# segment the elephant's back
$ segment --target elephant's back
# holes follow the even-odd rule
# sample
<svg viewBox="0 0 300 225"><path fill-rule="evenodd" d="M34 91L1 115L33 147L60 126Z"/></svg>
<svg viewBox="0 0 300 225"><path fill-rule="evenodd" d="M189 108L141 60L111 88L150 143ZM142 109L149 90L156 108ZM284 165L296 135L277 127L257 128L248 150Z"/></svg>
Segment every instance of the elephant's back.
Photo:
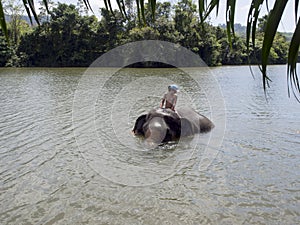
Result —
<svg viewBox="0 0 300 225"><path fill-rule="evenodd" d="M195 131L195 133L200 132L209 132L214 126L214 124L206 117L200 114L193 109L192 108L184 107L183 108L179 108L176 110L179 117L187 119L194 127Z"/></svg>
<svg viewBox="0 0 300 225"><path fill-rule="evenodd" d="M171 117L175 119L179 119L178 114L173 111L174 110L169 109L155 108L156 109L152 109L147 115L147 120L148 120L154 117Z"/></svg>

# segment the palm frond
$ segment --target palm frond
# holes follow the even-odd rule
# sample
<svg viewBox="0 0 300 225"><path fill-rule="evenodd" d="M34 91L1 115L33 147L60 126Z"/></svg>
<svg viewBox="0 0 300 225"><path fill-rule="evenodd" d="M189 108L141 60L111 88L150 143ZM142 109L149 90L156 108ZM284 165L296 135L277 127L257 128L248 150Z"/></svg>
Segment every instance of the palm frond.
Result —
<svg viewBox="0 0 300 225"><path fill-rule="evenodd" d="M250 39L251 33L252 35L252 39L251 37L253 49L254 47L255 49L255 41L256 27L260 12L262 4L263 4L264 0L252 0L252 2L250 6L247 19L246 34L246 44L248 52L249 55Z"/></svg>
<svg viewBox="0 0 300 225"><path fill-rule="evenodd" d="M207 3L207 1L205 0L199 0L198 2L199 8L198 8L200 19L200 20L203 24L204 20L203 18L205 10Z"/></svg>
<svg viewBox="0 0 300 225"><path fill-rule="evenodd" d="M298 13L299 0L295 0L295 10L294 8L295 12L295 23L297 23Z"/></svg>
<svg viewBox="0 0 300 225"><path fill-rule="evenodd" d="M111 2L112 1L108 0L108 3L109 9L112 15L115 16L112 6Z"/></svg>
<svg viewBox="0 0 300 225"><path fill-rule="evenodd" d="M45 7L47 12L50 13L49 8L49 0L42 0L42 4L43 3ZM87 0L83 0L85 1Z"/></svg>
<svg viewBox="0 0 300 225"><path fill-rule="evenodd" d="M227 0L226 11L226 20L227 34L230 46L231 48L232 46L232 41L231 37L235 35L234 32L234 18L235 12L236 0Z"/></svg>
<svg viewBox="0 0 300 225"><path fill-rule="evenodd" d="M152 19L155 20L155 16L156 6L156 0L149 0L149 5L150 3L151 9Z"/></svg>
<svg viewBox="0 0 300 225"><path fill-rule="evenodd" d="M108 11L114 16L115 16L114 13L111 2L110 0L104 0L105 7L107 11Z"/></svg>
<svg viewBox="0 0 300 225"><path fill-rule="evenodd" d="M109 8L107 0L104 0L104 3L106 10L109 10Z"/></svg>
<svg viewBox="0 0 300 225"><path fill-rule="evenodd" d="M119 10L121 14L124 18L128 19L125 7L125 4L123 0L116 0Z"/></svg>
<svg viewBox="0 0 300 225"><path fill-rule="evenodd" d="M300 86L298 77L296 69L300 42L300 17L299 19L294 33L289 47L288 58L288 79L287 77L288 83L288 93L290 97L290 90L291 88L292 92L298 101L300 102Z"/></svg>
<svg viewBox="0 0 300 225"><path fill-rule="evenodd" d="M89 0L83 0L84 3L87 9L92 11L93 13L93 10L90 4ZM48 3L48 0L43 0L44 4L47 5L45 3ZM49 11L47 6L46 7L47 11Z"/></svg>
<svg viewBox="0 0 300 225"><path fill-rule="evenodd" d="M37 13L35 9L34 0L23 0L23 2L27 2L28 6L29 4L30 11L31 11L34 18L36 22L40 25ZM32 23L32 20L31 21Z"/></svg>
<svg viewBox="0 0 300 225"><path fill-rule="evenodd" d="M266 4L266 6L268 13L270 12L269 7L269 5L268 0L265 0Z"/></svg>
<svg viewBox="0 0 300 225"><path fill-rule="evenodd" d="M124 0L121 0L121 7L120 11L122 12L123 10L123 13L126 19L129 19L127 15L125 4Z"/></svg>
<svg viewBox="0 0 300 225"><path fill-rule="evenodd" d="M24 6L28 16L31 23L32 24L33 23L31 13L30 7L29 9L28 5L27 0L23 0L23 4Z"/></svg>
<svg viewBox="0 0 300 225"><path fill-rule="evenodd" d="M140 5L139 0L136 0L137 11L138 21L139 19L139 24L141 24L141 20L140 11Z"/></svg>
<svg viewBox="0 0 300 225"><path fill-rule="evenodd" d="M268 84L268 81L270 81L269 77L267 75L267 70L268 60L270 52L273 42L275 36L281 19L288 0L276 0L276 1L273 8L270 12L267 21L266 25L265 32L262 49L262 55L261 70L263 78L263 87L265 91Z"/></svg>
<svg viewBox="0 0 300 225"><path fill-rule="evenodd" d="M220 0L211 0L209 4L204 11L200 11L204 14L199 16L201 17L199 18L202 18L202 21L200 22L204 22L214 9L216 9L216 15L218 15ZM206 0L204 4L206 5Z"/></svg>
<svg viewBox="0 0 300 225"><path fill-rule="evenodd" d="M0 0L0 25L7 40L8 40L8 32L6 24L5 16L2 4L2 1Z"/></svg>
<svg viewBox="0 0 300 225"><path fill-rule="evenodd" d="M144 0L139 0L140 2L141 14L144 24L146 24L145 11L145 9Z"/></svg>

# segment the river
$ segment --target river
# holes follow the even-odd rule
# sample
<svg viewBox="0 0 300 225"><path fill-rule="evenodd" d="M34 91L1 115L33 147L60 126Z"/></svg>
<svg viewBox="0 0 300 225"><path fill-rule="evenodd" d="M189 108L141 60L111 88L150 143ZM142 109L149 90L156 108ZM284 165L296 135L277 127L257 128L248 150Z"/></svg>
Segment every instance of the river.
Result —
<svg viewBox="0 0 300 225"><path fill-rule="evenodd" d="M192 76L179 69L123 69L102 80L103 76L111 73L111 69L94 70L93 75L85 76L85 68L56 68L0 69L0 224L224 224L300 224L300 104L293 98L287 98L286 66L269 66L268 71L272 80L265 96L259 71L254 68L254 78L246 65L209 68L210 78L205 77L209 69L193 69ZM182 89L178 95L178 106L188 105L212 119L215 124L214 132L151 149L143 149L142 139L132 136L130 131L137 116L159 105L160 97L165 92L170 81L178 83Z"/></svg>

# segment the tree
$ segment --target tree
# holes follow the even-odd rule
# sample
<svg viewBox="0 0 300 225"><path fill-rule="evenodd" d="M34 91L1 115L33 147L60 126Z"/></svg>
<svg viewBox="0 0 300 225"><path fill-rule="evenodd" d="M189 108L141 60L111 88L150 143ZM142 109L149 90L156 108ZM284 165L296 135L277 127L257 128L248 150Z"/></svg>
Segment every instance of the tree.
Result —
<svg viewBox="0 0 300 225"><path fill-rule="evenodd" d="M129 33L129 40L132 41L149 40L151 40L158 39L159 35L160 35L158 31L150 27L141 27L143 28L136 27L138 28L133 28Z"/></svg>
<svg viewBox="0 0 300 225"><path fill-rule="evenodd" d="M157 3L156 6L157 8L155 16L155 20L154 21L152 15L149 10L147 11L145 16L146 20L146 24L152 28L157 31L158 36L155 37L155 39L163 40L164 41L169 41L174 43L178 43L185 37L177 30L176 29L174 19L172 16L172 6L170 2L165 2L161 3ZM146 4L146 7L150 8L151 6L150 4ZM152 35L152 40L154 37Z"/></svg>
<svg viewBox="0 0 300 225"><path fill-rule="evenodd" d="M123 37L127 35L126 28L124 27L125 21L125 19L120 12L116 10L113 12L114 16L112 16L110 11L103 8L101 10L101 16L102 16L99 27L98 34L101 40L105 42L105 51L109 51L111 49L119 45L118 41L122 39Z"/></svg>
<svg viewBox="0 0 300 225"><path fill-rule="evenodd" d="M268 19L268 15L264 15L262 18L258 18L258 32L262 32L261 33L265 32L266 27Z"/></svg>
<svg viewBox="0 0 300 225"><path fill-rule="evenodd" d="M7 54L2 59L0 65L3 66L20 66L23 59L25 55L17 55L17 49L19 44L22 36L28 33L32 32L32 27L23 19L23 15L24 11L23 7L18 0L7 0L3 1L4 11L8 18L7 28L8 30L9 42L1 40L2 44L2 54ZM3 35L1 31L1 39L3 39Z"/></svg>
<svg viewBox="0 0 300 225"><path fill-rule="evenodd" d="M0 65L1 67L5 66L7 61L11 56L12 54L11 49L8 45L7 41L5 37L2 33L0 29Z"/></svg>
<svg viewBox="0 0 300 225"><path fill-rule="evenodd" d="M22 38L18 51L19 54L26 54L28 59L25 65L30 66L87 66L95 57L99 56L99 53L93 44L97 34L98 26L98 22L96 16L80 16L78 9L74 5L58 4L57 8L54 8L50 13L51 18L49 22L45 22L31 33Z"/></svg>
<svg viewBox="0 0 300 225"><path fill-rule="evenodd" d="M22 25L24 25L22 18L22 15L24 12L23 6L17 1L15 0L5 0L7 1L3 1L3 5L5 14L9 16L8 29L8 33L13 46L18 44L20 40L21 34Z"/></svg>
<svg viewBox="0 0 300 225"><path fill-rule="evenodd" d="M52 0L47 0L47 7L43 4L43 0L40 0L39 2L40 8L39 6L39 11L38 18L41 23L45 22L49 22L50 18L49 12L52 11L53 7L57 6L56 5Z"/></svg>

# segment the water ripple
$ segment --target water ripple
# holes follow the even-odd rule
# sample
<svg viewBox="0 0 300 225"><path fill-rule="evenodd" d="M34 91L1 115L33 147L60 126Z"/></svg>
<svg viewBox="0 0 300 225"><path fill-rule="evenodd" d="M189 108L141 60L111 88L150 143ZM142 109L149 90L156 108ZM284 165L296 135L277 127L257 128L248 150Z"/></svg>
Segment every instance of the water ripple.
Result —
<svg viewBox="0 0 300 225"><path fill-rule="evenodd" d="M128 143L116 140L115 133L111 126L111 104L121 87L137 78L149 75L171 77L177 77L183 84L186 79L184 73L175 69L158 70L154 69L125 69L114 76L105 86L106 96L99 96L93 112L88 111L73 124L72 111L74 93L83 70L78 68L58 69L0 69L0 221L4 224L137 224L275 224L298 224L300 215L298 204L300 200L299 156L299 106L290 99L283 97L286 92L284 79L279 76L273 80L272 98L266 101L260 83L252 79L248 67L222 67L213 69L223 90L227 109L227 128L221 149L207 171L198 171L205 144L203 139L199 139L199 148L187 161L185 166L171 177L159 183L143 187L132 187L114 183L102 177L89 166L89 160L83 157L85 153L77 145L73 131L84 135L91 127L95 127L97 141L103 140L94 150L90 142L80 143L93 153L92 158L104 157L98 148L105 146L110 154L121 162L137 166L146 165L150 167L161 161L169 162L178 157L176 147L183 152L190 149L189 143L172 144L149 151L138 151L143 141L128 134ZM156 98L149 98L146 105L144 99L137 101L129 113L125 127L120 127L121 132L130 132L136 117L158 103ZM197 89L192 81L187 79L185 88L192 92L191 96L201 100L201 104L195 101L195 108L209 114L209 104L201 90ZM271 72L282 74L284 67L271 67ZM101 76L105 71L98 73L96 68L94 76ZM202 82L206 85L210 85L207 80Z"/></svg>

